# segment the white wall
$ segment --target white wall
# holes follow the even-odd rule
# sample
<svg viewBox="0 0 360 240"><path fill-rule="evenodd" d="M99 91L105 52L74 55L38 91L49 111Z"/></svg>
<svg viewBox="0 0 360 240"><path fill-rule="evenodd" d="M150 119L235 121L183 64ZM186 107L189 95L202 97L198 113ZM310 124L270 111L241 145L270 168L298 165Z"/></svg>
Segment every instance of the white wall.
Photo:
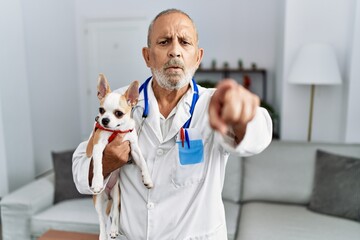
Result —
<svg viewBox="0 0 360 240"><path fill-rule="evenodd" d="M312 140L315 141L338 142L344 142L345 125L346 119L345 112L347 104L345 100L347 96L348 80L347 71L348 60L350 56L352 38L354 15L354 7L357 0L335 0L331 1L323 0L287 0L285 10L284 47L283 70L280 74L282 82L281 131L281 138L288 140L306 140L307 135L310 94L310 86L291 85L287 82L287 78L291 64L298 50L303 44L312 43L328 43L334 47L341 72L343 83L341 86L316 86L314 109ZM350 100L359 102L359 98Z"/></svg>
<svg viewBox="0 0 360 240"><path fill-rule="evenodd" d="M32 142L31 114L29 100L29 85L27 76L25 51L24 30L21 6L19 0L14 0L10 1L0 1L0 36L1 40L0 47L0 71L1 75L0 82L0 91L1 105L0 124L2 128L1 138L5 139L4 143L0 143L0 149L5 147L5 151L1 153L1 158L6 157L6 163L3 163L1 167L6 167L8 179L8 189L11 191L23 185L33 179L34 175L33 147Z"/></svg>
<svg viewBox="0 0 360 240"><path fill-rule="evenodd" d="M346 102L348 103L347 110L347 116L345 141L351 143L357 142L358 144L360 141L360 109L359 105L360 99L359 100L360 80L360 19L360 3L358 0L356 3L356 14L353 33L351 53L350 64L348 92L348 98Z"/></svg>
<svg viewBox="0 0 360 240"><path fill-rule="evenodd" d="M238 59L242 59L246 68L253 62L257 62L258 67L268 69L268 99L270 103L274 103L275 75L277 52L282 19L282 13L284 0L279 0L265 1L261 0L243 1L237 1L225 0L220 2L207 0L170 2L165 0L153 1L142 0L136 1L126 1L110 0L106 1L94 0L76 0L76 19L77 49L79 73L79 86L81 99L80 108L82 112L81 117L86 116L85 111L86 105L85 101L86 97L86 71L84 51L83 29L85 21L96 18L104 19L130 17L139 17L147 19L147 25L159 12L168 8L178 8L185 11L192 17L196 24L198 29L200 40L200 46L204 48L205 52L203 62L203 67L209 67L213 59L217 60L218 66L222 66L223 62L228 61L231 67L237 67ZM82 119L82 137L88 137L89 133L89 129L84 128L86 120ZM147 32L144 32L143 38L146 39ZM133 54L141 54L141 48L140 50Z"/></svg>
<svg viewBox="0 0 360 240"><path fill-rule="evenodd" d="M79 105L76 54L75 27L75 4L73 0L64 0L60 1L54 0L21 0L24 20L26 56L28 73L29 93L30 93L31 127L33 131L33 143L36 175L40 174L52 168L51 151L57 151L70 149L74 149L80 141L80 136Z"/></svg>
<svg viewBox="0 0 360 240"><path fill-rule="evenodd" d="M7 166L9 191L13 191L31 180L36 176L41 174L52 168L51 151L57 151L75 148L80 141L80 121L76 55L75 26L75 3L71 0L58 1L54 0L39 0L25 1L17 0L15 1L1 1L0 13L1 41L0 67L2 76L0 80L0 94L2 106L2 115L1 121L3 125L5 151L0 154L2 159L6 156L5 164L1 163L1 167Z"/></svg>

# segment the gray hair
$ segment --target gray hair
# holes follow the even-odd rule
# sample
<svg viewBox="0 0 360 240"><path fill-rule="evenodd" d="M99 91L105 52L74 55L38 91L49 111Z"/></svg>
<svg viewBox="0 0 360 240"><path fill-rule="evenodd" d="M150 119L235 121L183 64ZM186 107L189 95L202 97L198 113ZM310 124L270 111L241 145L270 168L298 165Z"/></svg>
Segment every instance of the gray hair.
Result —
<svg viewBox="0 0 360 240"><path fill-rule="evenodd" d="M153 26L156 20L160 17L164 15L170 14L173 13L179 13L187 17L191 22L194 28L196 33L197 42L198 44L198 34L196 26L194 22L190 16L186 13L181 10L173 8L172 9L168 9L161 12L157 15L156 16L151 22L148 29L147 44L149 48L151 44L150 40L150 36L152 32L153 28Z"/></svg>

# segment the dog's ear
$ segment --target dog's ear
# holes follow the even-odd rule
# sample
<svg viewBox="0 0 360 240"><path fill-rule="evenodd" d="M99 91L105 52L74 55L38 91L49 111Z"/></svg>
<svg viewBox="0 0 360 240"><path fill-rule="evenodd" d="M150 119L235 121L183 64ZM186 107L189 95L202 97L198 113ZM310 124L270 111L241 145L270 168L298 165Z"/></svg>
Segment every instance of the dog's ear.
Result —
<svg viewBox="0 0 360 240"><path fill-rule="evenodd" d="M127 90L124 95L125 95L126 99L127 99L127 103L132 107L136 105L138 101L139 93L139 82L137 81L133 81L135 82L132 82Z"/></svg>
<svg viewBox="0 0 360 240"><path fill-rule="evenodd" d="M109 93L111 92L111 90L107 80L104 74L100 73L99 75L98 82L97 91L98 89L97 96L100 101L101 100Z"/></svg>

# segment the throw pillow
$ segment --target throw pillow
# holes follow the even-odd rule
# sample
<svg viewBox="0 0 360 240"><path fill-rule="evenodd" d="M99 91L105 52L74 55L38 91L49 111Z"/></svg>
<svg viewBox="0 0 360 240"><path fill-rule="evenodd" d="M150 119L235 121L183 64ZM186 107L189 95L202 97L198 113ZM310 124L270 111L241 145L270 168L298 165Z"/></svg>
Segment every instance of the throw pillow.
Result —
<svg viewBox="0 0 360 240"><path fill-rule="evenodd" d="M84 195L79 193L76 188L75 184L73 180L72 169L72 157L74 150L70 151L58 152L52 152L53 165L55 174L55 189L54 204L64 200L79 198L89 197L89 195Z"/></svg>
<svg viewBox="0 0 360 240"><path fill-rule="evenodd" d="M308 208L313 211L320 213L341 217L357 221L360 221L360 159L338 155L318 150L316 154L316 163L314 185L312 194Z"/></svg>

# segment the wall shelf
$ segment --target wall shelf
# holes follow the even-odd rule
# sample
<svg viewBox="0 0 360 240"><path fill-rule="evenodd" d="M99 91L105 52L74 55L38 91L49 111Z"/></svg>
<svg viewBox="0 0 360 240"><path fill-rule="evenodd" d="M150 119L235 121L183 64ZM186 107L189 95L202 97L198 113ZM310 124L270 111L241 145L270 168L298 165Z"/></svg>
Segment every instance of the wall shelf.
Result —
<svg viewBox="0 0 360 240"><path fill-rule="evenodd" d="M236 79L235 73L236 74L247 75L251 75L258 74L261 76L262 84L262 96L260 96L263 101L266 101L267 97L267 90L266 92L267 86L267 71L264 69L257 69L259 68L253 69L244 69L224 68L218 69L206 68L199 68L196 72L196 74L221 74L223 79L224 78L228 78L232 77L232 78Z"/></svg>

